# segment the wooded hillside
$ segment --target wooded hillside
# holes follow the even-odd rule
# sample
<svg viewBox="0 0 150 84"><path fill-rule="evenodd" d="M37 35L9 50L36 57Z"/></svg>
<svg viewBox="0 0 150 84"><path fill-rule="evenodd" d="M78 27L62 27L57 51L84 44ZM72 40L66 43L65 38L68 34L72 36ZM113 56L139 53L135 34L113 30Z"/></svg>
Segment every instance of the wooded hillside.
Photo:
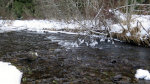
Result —
<svg viewBox="0 0 150 84"><path fill-rule="evenodd" d="M72 17L79 18L85 18L87 19L91 17L93 18L98 12L100 8L103 8L103 11L106 12L108 11L108 9L117 7L125 5L125 1L127 0L0 0L0 17L3 17L3 19L30 19L34 18L39 19L53 18L60 19L71 19ZM148 4L150 3L150 0L136 0L138 4L139 3ZM130 1L128 3L130 4L132 0L128 0Z"/></svg>

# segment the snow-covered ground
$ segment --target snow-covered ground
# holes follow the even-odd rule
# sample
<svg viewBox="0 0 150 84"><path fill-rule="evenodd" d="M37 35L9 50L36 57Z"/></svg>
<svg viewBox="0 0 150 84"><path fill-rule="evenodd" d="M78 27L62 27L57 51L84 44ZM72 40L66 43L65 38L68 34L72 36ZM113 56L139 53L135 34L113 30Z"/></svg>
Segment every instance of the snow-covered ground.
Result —
<svg viewBox="0 0 150 84"><path fill-rule="evenodd" d="M86 20L80 21L70 21L66 22L62 20L63 21L55 20L11 20L0 20L0 32L10 31L27 30L39 32L48 31L57 31L63 29L76 29L89 28L87 29L94 27L98 24L98 20L97 22L95 21ZM146 39L147 39L147 35L148 37L150 33L150 15L132 15L131 21L130 24L131 31L136 27L140 28L139 29L139 31L134 34L134 35L138 36L141 40ZM122 33L124 30L124 29L128 30L126 22L126 14L122 13L118 11L115 11L115 15L120 19L120 23L116 24L114 24L110 21L108 20L107 22L111 29L110 32L118 33ZM132 35L131 33L133 32L126 32L126 36L130 36ZM104 28L103 25L101 28L105 29Z"/></svg>
<svg viewBox="0 0 150 84"><path fill-rule="evenodd" d="M63 29L78 29L87 28L87 29L95 27L98 25L99 21L90 20L76 21L68 21L68 22L61 20L0 20L0 32L10 31L27 30L40 32L47 31L57 31ZM146 39L146 36L149 36L150 30L150 15L132 15L130 25L131 30L138 26L139 30L135 35L139 37L140 37L141 40ZM117 23L115 24L109 20L107 22L110 27L110 32L118 33L122 33L124 30L124 29L128 30L126 22L126 14L122 13L119 11L115 11L115 15L120 19L120 23ZM131 33L133 32L126 32L127 37L132 35ZM102 24L101 29L105 29L103 25ZM112 12L111 10L110 12Z"/></svg>
<svg viewBox="0 0 150 84"><path fill-rule="evenodd" d="M150 74L148 70L138 69L136 72L135 77L138 79L150 80Z"/></svg>
<svg viewBox="0 0 150 84"><path fill-rule="evenodd" d="M64 28L69 28L71 29L79 27L80 26L76 23L68 23L68 24L62 21L63 22L52 20L11 20L13 21L9 20L1 20L0 22L1 26L0 28L2 32L5 31L14 31L23 30L27 29L25 30L36 31L41 31L45 29L56 30Z"/></svg>
<svg viewBox="0 0 150 84"><path fill-rule="evenodd" d="M21 80L22 76L23 73L18 70L15 66L11 65L11 63L4 62L0 61L0 84L21 84Z"/></svg>
<svg viewBox="0 0 150 84"><path fill-rule="evenodd" d="M130 27L131 31L135 28L139 28L139 31L134 34L135 35L141 39L142 40L147 39L146 36L149 36L150 32L150 15L132 15L131 18ZM126 14L124 14L118 11L116 11L115 14L120 20L120 25L119 23L117 24L112 24L110 25L111 31L110 32L118 33L122 33L124 30L124 29L128 30L126 22ZM126 32L126 36L131 36L133 32Z"/></svg>
<svg viewBox="0 0 150 84"><path fill-rule="evenodd" d="M95 21L85 20L87 21L79 21L81 22L75 21L67 21L69 22L54 20L0 20L0 32L14 31L25 30L40 32L47 31L57 31L61 29L80 29L84 27L85 28L90 28L94 26L96 24Z"/></svg>

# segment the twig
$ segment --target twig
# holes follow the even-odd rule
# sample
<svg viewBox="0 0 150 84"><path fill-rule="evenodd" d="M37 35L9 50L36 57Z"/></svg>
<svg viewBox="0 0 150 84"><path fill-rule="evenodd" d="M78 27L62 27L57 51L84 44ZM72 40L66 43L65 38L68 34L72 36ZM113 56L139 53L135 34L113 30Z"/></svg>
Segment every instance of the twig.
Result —
<svg viewBox="0 0 150 84"><path fill-rule="evenodd" d="M94 18L93 20L95 20L98 16L102 10L103 6L103 3L97 14Z"/></svg>
<svg viewBox="0 0 150 84"><path fill-rule="evenodd" d="M136 21L139 23L140 23L141 26L147 33L149 35L148 31L145 29L140 21Z"/></svg>
<svg viewBox="0 0 150 84"><path fill-rule="evenodd" d="M119 7L113 10L115 11L119 9L124 8L128 6L128 7L131 6L136 6L134 5L139 6L150 6L150 4L132 4L130 5L126 5Z"/></svg>

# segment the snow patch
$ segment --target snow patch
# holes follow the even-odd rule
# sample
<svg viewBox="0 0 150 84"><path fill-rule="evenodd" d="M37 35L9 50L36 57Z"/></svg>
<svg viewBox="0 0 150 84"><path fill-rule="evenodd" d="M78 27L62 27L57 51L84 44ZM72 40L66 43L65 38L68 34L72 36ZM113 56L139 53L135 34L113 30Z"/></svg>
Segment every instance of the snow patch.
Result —
<svg viewBox="0 0 150 84"><path fill-rule="evenodd" d="M127 35L125 36L129 36L127 37L131 36L130 32L129 32L125 34Z"/></svg>
<svg viewBox="0 0 150 84"><path fill-rule="evenodd" d="M138 69L136 72L135 77L138 79L150 80L150 74L148 70Z"/></svg>
<svg viewBox="0 0 150 84"><path fill-rule="evenodd" d="M21 80L22 76L23 73L18 70L15 66L11 65L11 63L4 62L0 61L0 84L21 84Z"/></svg>
<svg viewBox="0 0 150 84"><path fill-rule="evenodd" d="M10 31L16 31L23 30L27 29L25 30L36 31L41 31L46 29L47 30L57 30L65 28L74 29L79 27L81 26L77 23L73 22L67 23L63 21L49 20L0 20L0 25L1 25L0 27L1 31L5 32Z"/></svg>
<svg viewBox="0 0 150 84"><path fill-rule="evenodd" d="M132 15L130 25L131 30L134 28L138 27L139 28L140 28L138 32L135 34L139 36L141 40L148 39L146 38L142 38L145 37L149 36L149 33L148 33L150 29L150 25L149 27L150 21L150 15ZM115 15L119 17L120 19L121 21L122 19L122 23L118 24L112 24L110 25L111 29L110 33L111 32L117 33L121 33L125 30L124 29L128 30L126 23L125 25L126 21L126 17L128 17L123 13L122 13L119 11L115 11ZM127 36L131 36L131 33L127 32L126 35Z"/></svg>
<svg viewBox="0 0 150 84"><path fill-rule="evenodd" d="M99 22L97 21L85 20L77 22L79 21L68 21L68 22L61 20L62 21L58 20L0 20L0 32L18 31L23 30L35 31L40 33L41 31L43 34L43 31L57 31L63 29L76 29L80 28L79 29L84 27L85 28L91 28L98 24Z"/></svg>

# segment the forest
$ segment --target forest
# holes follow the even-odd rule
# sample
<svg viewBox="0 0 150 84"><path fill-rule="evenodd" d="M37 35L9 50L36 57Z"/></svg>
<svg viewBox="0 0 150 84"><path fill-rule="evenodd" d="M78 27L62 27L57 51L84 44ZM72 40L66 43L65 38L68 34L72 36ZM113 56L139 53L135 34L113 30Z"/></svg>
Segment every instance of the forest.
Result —
<svg viewBox="0 0 150 84"><path fill-rule="evenodd" d="M116 8L121 6L125 6L126 4L126 0L41 0L43 1L39 0L0 0L0 7L1 13L0 11L0 16L7 19L33 19L33 18L37 19L54 18L58 19L75 18L75 17L80 18L80 17L88 19L94 17L102 6L104 7L102 9L104 13L108 12L109 9ZM145 4L149 4L150 2L149 0L136 0L136 3ZM133 3L133 0L129 0L128 3L129 4ZM105 17L111 17L111 14L109 14ZM148 7L145 11L149 11ZM144 7L139 7L142 8ZM139 8L138 6L137 8Z"/></svg>

